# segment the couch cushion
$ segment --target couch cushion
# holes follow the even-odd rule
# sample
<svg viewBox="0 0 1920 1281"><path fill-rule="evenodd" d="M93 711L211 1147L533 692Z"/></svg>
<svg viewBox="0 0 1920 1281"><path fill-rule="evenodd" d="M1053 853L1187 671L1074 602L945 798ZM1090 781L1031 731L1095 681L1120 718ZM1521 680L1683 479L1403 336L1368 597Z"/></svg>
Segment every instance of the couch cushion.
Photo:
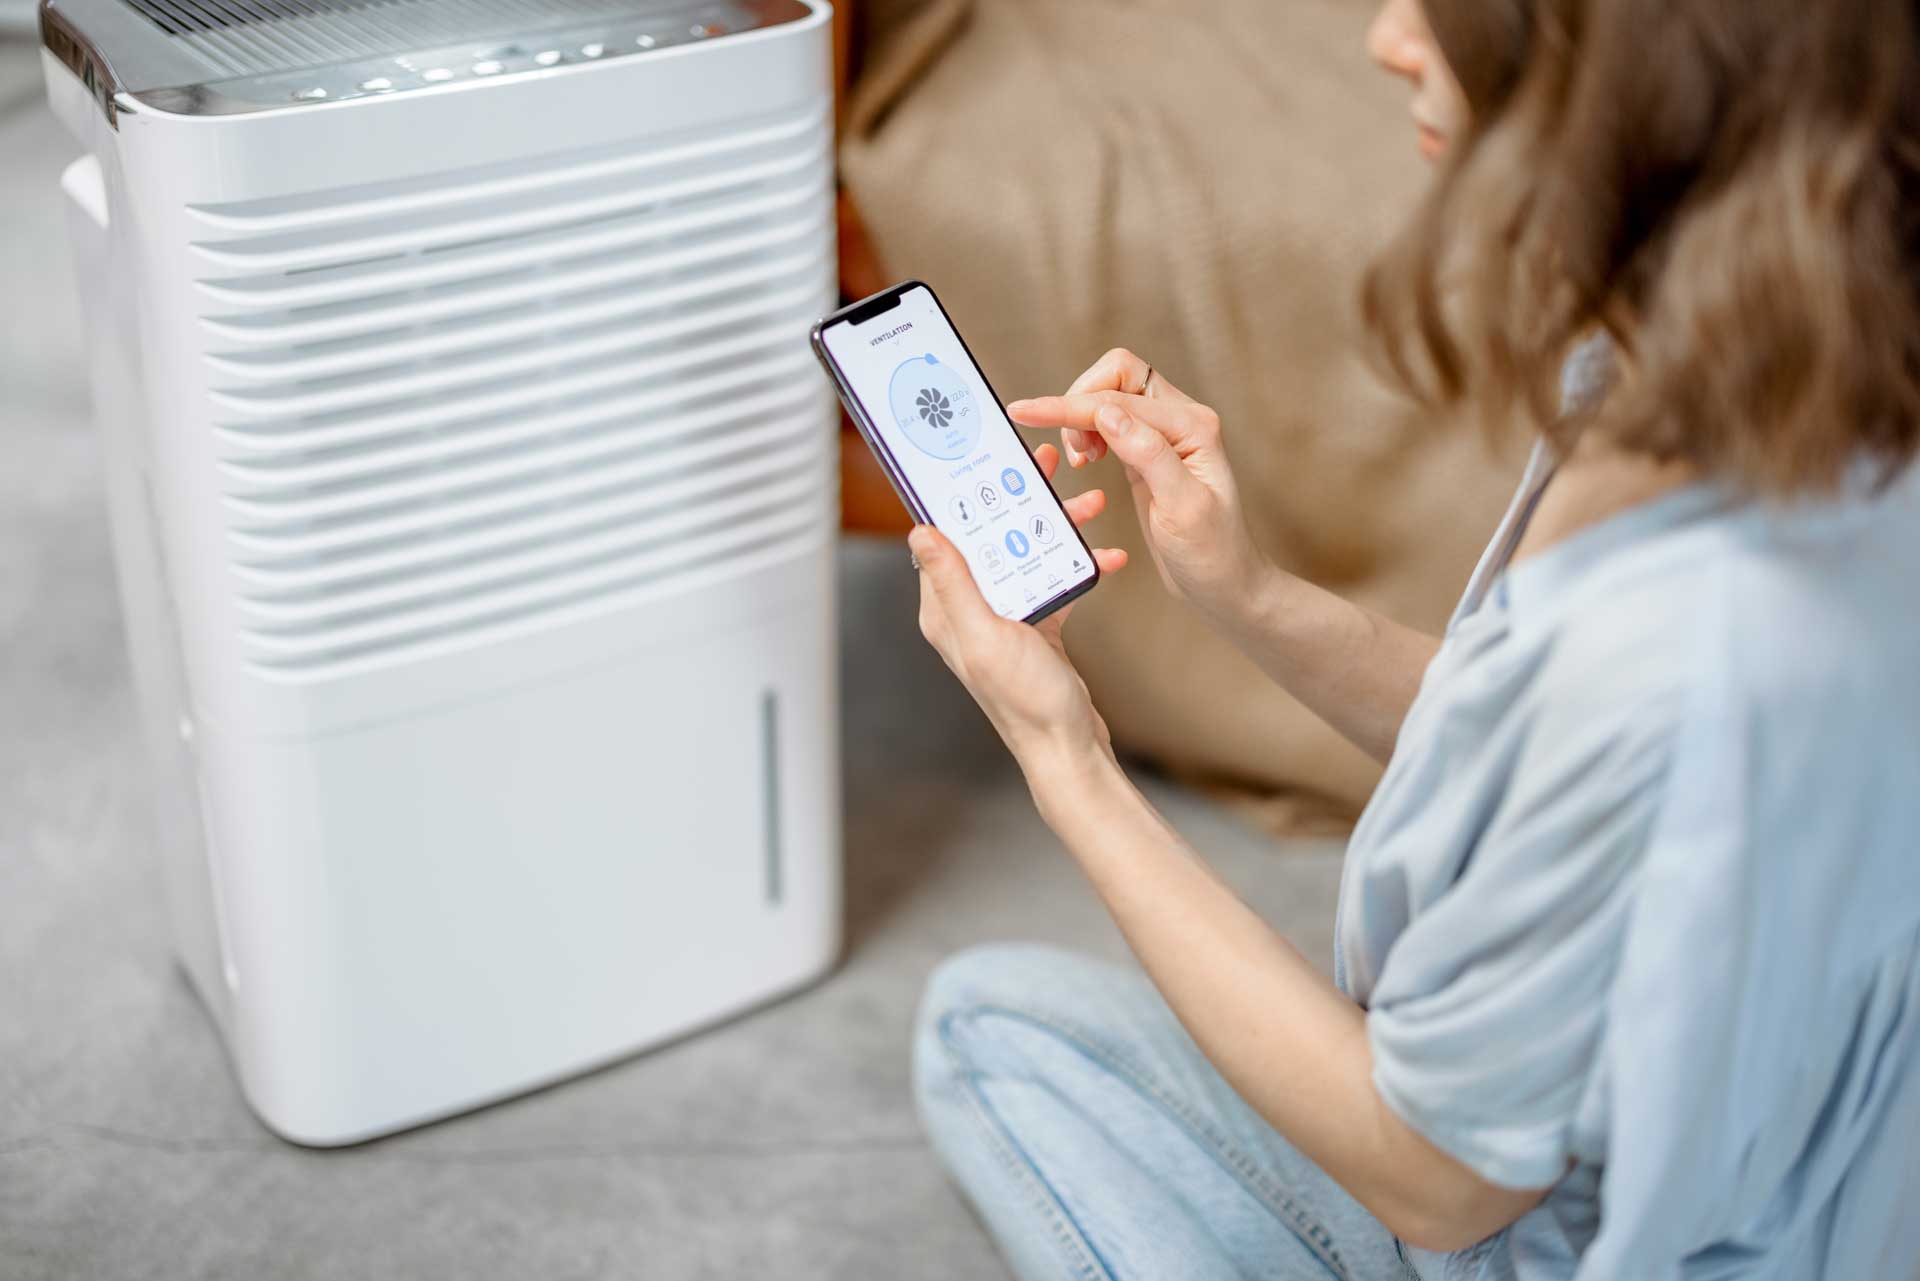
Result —
<svg viewBox="0 0 1920 1281"><path fill-rule="evenodd" d="M1416 154L1404 89L1370 67L1362 44L1372 0L1161 0L1117 6L1102 0L921 0L875 8L882 30L849 104L842 173L888 271L924 278L937 289L1004 398L1058 391L1110 345L1129 346L1222 413L1258 540L1284 566L1405 621L1438 631L1513 487L1521 457L1493 458L1476 434L1433 422L1384 390L1364 365L1355 298L1365 261L1411 210L1428 178ZM1304 788L1357 808L1377 778L1374 766L1169 599L1144 557L1083 602L1069 631L1071 646L1119 743L1178 769L1274 789ZM1140 551L1124 483L1110 460L1065 485L1103 484L1117 502L1094 536Z"/></svg>

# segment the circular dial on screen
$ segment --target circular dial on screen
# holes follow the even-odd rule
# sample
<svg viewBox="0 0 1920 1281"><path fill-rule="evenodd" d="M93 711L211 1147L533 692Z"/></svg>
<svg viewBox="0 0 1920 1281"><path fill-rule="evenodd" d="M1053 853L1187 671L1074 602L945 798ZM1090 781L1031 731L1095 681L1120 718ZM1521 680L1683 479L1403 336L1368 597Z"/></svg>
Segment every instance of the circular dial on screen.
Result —
<svg viewBox="0 0 1920 1281"><path fill-rule="evenodd" d="M929 354L910 358L899 365L892 375L889 391L890 409L899 428L911 443L932 457L946 460L959 459L973 449L980 435L982 418L974 394L956 372Z"/></svg>

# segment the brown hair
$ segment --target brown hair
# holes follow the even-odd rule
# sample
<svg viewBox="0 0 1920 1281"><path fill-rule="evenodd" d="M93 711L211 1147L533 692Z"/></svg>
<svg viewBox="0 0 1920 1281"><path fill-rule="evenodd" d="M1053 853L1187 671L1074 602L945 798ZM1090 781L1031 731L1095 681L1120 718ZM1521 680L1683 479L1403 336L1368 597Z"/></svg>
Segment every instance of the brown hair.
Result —
<svg viewBox="0 0 1920 1281"><path fill-rule="evenodd" d="M1879 461L1883 481L1899 473L1920 446L1920 35L1913 0L1424 0L1429 22L1472 106L1473 118L1412 225L1370 271L1362 303L1380 354L1401 384L1431 406L1467 406L1496 428L1524 415L1564 448L1594 423L1624 448L1688 462L1749 492L1782 495L1833 490L1861 454ZM1633 371L1594 417L1559 419L1557 371L1573 346L1596 326L1610 330Z"/></svg>

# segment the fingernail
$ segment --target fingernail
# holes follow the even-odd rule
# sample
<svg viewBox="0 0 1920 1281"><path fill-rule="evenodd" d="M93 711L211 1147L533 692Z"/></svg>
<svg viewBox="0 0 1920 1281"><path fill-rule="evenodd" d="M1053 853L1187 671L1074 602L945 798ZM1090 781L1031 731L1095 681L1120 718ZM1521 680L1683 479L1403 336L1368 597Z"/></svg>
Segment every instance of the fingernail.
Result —
<svg viewBox="0 0 1920 1281"><path fill-rule="evenodd" d="M1032 401L1029 399L1017 399L1006 403L1006 410L1011 413L1030 407Z"/></svg>
<svg viewBox="0 0 1920 1281"><path fill-rule="evenodd" d="M926 526L916 526L910 533L907 540L910 548L916 555L924 554L931 550L932 543L930 529Z"/></svg>
<svg viewBox="0 0 1920 1281"><path fill-rule="evenodd" d="M1114 406L1105 406L1098 412L1097 420L1102 429L1114 435L1124 435L1131 429L1132 421L1131 416Z"/></svg>

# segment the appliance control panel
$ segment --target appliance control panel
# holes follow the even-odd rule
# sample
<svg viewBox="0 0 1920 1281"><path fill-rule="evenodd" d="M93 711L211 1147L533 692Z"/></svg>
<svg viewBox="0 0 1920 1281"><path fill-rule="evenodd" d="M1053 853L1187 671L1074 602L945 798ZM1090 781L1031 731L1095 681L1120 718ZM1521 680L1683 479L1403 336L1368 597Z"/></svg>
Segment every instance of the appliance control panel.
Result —
<svg viewBox="0 0 1920 1281"><path fill-rule="evenodd" d="M683 7L654 7L620 20L520 37L442 46L270 74L135 92L134 97L156 109L181 114L220 115L363 99L651 54L798 21L814 12L803 0L712 0Z"/></svg>

